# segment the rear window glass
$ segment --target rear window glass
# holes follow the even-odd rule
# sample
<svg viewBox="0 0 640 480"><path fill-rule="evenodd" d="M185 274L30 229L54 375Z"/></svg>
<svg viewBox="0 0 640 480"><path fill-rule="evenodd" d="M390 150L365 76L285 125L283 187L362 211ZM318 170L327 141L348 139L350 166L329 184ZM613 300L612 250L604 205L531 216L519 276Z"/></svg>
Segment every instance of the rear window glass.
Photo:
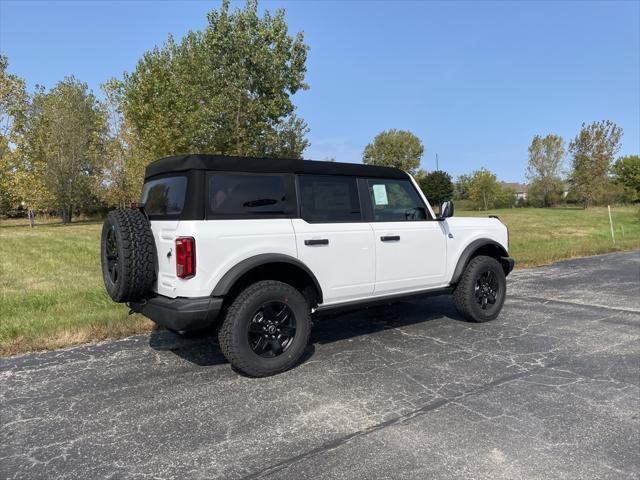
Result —
<svg viewBox="0 0 640 480"><path fill-rule="evenodd" d="M145 212L149 215L179 215L183 211L186 196L187 180L186 176L177 176L175 177L168 177L149 181L144 184L141 201L145 204Z"/></svg>
<svg viewBox="0 0 640 480"><path fill-rule="evenodd" d="M306 176L299 176L299 182L301 197L301 209L302 217L309 222L353 222L362 220L359 201L356 179L351 177L325 176Z"/></svg>
<svg viewBox="0 0 640 480"><path fill-rule="evenodd" d="M209 209L215 215L228 215L233 216L279 214L287 213L287 199L284 178L280 175L227 174L215 173L209 176Z"/></svg>

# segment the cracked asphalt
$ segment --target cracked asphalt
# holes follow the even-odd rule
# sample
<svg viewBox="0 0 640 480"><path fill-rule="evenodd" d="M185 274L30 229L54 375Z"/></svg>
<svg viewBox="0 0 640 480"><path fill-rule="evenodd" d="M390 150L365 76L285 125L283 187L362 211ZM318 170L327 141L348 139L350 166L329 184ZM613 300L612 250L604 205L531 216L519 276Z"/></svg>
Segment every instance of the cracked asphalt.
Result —
<svg viewBox="0 0 640 480"><path fill-rule="evenodd" d="M509 479L526 478L640 478L640 250L567 261L540 268L516 271L509 278L509 295L500 318L484 325L461 322L448 297L437 297L336 316L316 323L304 363L293 370L267 379L248 379L233 372L210 337L182 338L164 331L101 344L0 359L0 479L74 478L279 479L325 478L408 479L445 478Z"/></svg>

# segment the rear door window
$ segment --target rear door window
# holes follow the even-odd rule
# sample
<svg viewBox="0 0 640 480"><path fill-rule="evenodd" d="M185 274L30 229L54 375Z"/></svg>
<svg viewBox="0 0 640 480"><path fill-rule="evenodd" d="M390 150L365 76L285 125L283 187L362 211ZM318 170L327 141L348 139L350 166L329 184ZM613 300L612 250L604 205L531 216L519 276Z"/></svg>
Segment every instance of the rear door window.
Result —
<svg viewBox="0 0 640 480"><path fill-rule="evenodd" d="M210 173L208 181L209 203L209 210L214 216L235 217L241 218L249 216L259 217L280 216L292 213L291 204L283 175L234 174L224 173Z"/></svg>
<svg viewBox="0 0 640 480"><path fill-rule="evenodd" d="M185 203L187 184L187 178L184 176L176 176L172 177L167 177L149 181L144 184L142 195L142 202L146 213L151 216L176 216L182 213Z"/></svg>
<svg viewBox="0 0 640 480"><path fill-rule="evenodd" d="M362 216L359 199L356 179L352 177L328 176L302 175L299 178L299 185L301 212L302 218L308 222L313 223L356 222L362 221Z"/></svg>

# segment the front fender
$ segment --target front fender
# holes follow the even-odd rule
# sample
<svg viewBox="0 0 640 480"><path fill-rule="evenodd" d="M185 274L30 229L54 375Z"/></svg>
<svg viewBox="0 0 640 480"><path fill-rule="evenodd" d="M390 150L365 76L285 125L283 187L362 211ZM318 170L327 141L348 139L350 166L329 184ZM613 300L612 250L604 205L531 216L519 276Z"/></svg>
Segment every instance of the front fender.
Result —
<svg viewBox="0 0 640 480"><path fill-rule="evenodd" d="M485 252L499 261L503 267L506 276L513 269L514 261L508 256L508 252L501 244L494 240L482 238L473 241L465 247L458 259L456 266L454 270L450 284L454 284L458 282L466 266L472 258L476 255L478 251Z"/></svg>

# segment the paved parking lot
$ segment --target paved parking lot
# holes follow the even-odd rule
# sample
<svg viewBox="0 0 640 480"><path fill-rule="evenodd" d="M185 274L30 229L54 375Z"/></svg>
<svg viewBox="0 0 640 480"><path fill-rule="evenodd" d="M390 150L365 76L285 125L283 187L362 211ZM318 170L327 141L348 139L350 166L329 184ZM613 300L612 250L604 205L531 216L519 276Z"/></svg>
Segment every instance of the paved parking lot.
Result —
<svg viewBox="0 0 640 480"><path fill-rule="evenodd" d="M108 343L0 360L0 478L221 478L228 479L259 478L290 479L315 478L419 479L434 478L640 478L640 251L586 258L514 273L509 278L510 295L500 318L488 324L468 324L458 318L448 297L431 298L325 319L316 324L305 362L292 371L267 379L250 379L234 374L210 338L183 339L165 331Z"/></svg>

